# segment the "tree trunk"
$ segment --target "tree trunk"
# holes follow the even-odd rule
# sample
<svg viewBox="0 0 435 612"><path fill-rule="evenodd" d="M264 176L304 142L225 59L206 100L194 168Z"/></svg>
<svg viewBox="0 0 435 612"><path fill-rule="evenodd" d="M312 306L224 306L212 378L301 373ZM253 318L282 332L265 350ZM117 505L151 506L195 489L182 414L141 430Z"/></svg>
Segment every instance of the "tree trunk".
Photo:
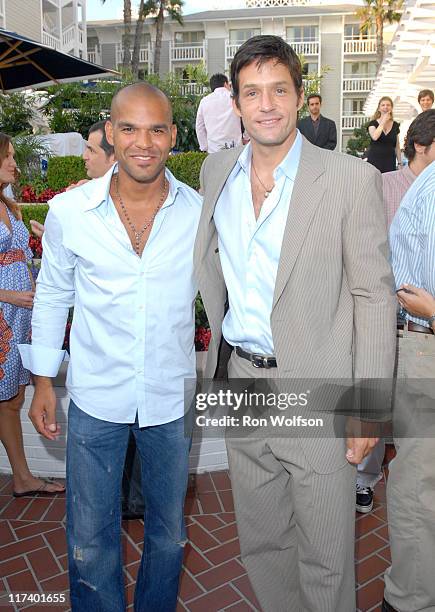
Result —
<svg viewBox="0 0 435 612"><path fill-rule="evenodd" d="M383 19L380 15L376 15L376 61L377 71L378 71L383 60L384 55L383 32Z"/></svg>
<svg viewBox="0 0 435 612"><path fill-rule="evenodd" d="M160 63L161 49L163 29L164 15L164 1L160 0L160 6L158 14L156 20L156 40L155 44L154 67L154 73L159 74L160 67Z"/></svg>
<svg viewBox="0 0 435 612"><path fill-rule="evenodd" d="M124 0L124 25L123 48L123 62L122 67L125 72L130 66L130 56L131 34L131 0Z"/></svg>
<svg viewBox="0 0 435 612"><path fill-rule="evenodd" d="M144 11L144 0L140 0L138 19L137 20L136 25L134 42L132 58L132 72L134 77L137 78L139 70L139 60L141 41L143 30L145 16Z"/></svg>

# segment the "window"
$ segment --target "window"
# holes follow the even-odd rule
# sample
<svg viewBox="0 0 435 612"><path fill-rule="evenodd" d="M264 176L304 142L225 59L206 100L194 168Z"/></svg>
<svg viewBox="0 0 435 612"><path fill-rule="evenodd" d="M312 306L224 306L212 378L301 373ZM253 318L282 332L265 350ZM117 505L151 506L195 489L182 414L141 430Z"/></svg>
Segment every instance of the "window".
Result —
<svg viewBox="0 0 435 612"><path fill-rule="evenodd" d="M302 67L302 72L303 76L307 76L309 74L318 73L318 63L316 62L305 62Z"/></svg>
<svg viewBox="0 0 435 612"><path fill-rule="evenodd" d="M318 26L314 25L306 25L304 26L291 26L286 28L286 37L288 41L297 42L303 42L318 41Z"/></svg>
<svg viewBox="0 0 435 612"><path fill-rule="evenodd" d="M175 32L175 45L191 45L193 46L202 44L205 36L203 31L185 31L181 32Z"/></svg>
<svg viewBox="0 0 435 612"><path fill-rule="evenodd" d="M376 62L361 61L359 62L344 62L344 78L361 77L376 77Z"/></svg>
<svg viewBox="0 0 435 612"><path fill-rule="evenodd" d="M350 39L355 39L371 37L375 35L375 26L371 26L367 32L363 33L360 32L360 23L353 23L351 24L345 24L344 29L344 34L345 38Z"/></svg>
<svg viewBox="0 0 435 612"><path fill-rule="evenodd" d="M343 106L343 115L360 115L364 114L363 109L365 99L359 98L354 99L345 99Z"/></svg>
<svg viewBox="0 0 435 612"><path fill-rule="evenodd" d="M255 28L251 29L245 29L229 30L229 39L231 44L240 44L248 40L248 39L261 34L260 28Z"/></svg>

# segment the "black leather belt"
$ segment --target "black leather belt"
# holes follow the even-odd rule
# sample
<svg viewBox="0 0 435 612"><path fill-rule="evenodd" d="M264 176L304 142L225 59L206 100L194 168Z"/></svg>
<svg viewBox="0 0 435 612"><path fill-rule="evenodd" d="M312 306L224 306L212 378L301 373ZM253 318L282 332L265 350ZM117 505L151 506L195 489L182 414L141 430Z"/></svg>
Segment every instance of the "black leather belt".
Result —
<svg viewBox="0 0 435 612"><path fill-rule="evenodd" d="M251 353L247 352L240 348L241 347L236 346L235 351L238 356L249 361L254 367L259 368L273 368L277 367L277 362L275 356L264 356L259 354Z"/></svg>
<svg viewBox="0 0 435 612"><path fill-rule="evenodd" d="M422 333L429 334L434 334L433 330L429 327L426 327L408 320L408 330L412 332Z"/></svg>

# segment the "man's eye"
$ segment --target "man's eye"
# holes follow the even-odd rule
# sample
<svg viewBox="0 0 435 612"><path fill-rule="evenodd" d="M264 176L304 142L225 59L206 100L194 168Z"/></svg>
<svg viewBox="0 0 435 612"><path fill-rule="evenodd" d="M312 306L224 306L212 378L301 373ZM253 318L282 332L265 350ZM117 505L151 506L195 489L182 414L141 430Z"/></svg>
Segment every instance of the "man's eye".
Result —
<svg viewBox="0 0 435 612"><path fill-rule="evenodd" d="M159 134L164 132L163 129L159 128L154 128L153 132L155 133L159 133Z"/></svg>
<svg viewBox="0 0 435 612"><path fill-rule="evenodd" d="M123 133L124 132L127 132L128 133L133 131L133 128L129 127L126 127L122 128Z"/></svg>
<svg viewBox="0 0 435 612"><path fill-rule="evenodd" d="M280 95L282 95L286 93L285 90L286 89L281 88L277 88L276 93Z"/></svg>

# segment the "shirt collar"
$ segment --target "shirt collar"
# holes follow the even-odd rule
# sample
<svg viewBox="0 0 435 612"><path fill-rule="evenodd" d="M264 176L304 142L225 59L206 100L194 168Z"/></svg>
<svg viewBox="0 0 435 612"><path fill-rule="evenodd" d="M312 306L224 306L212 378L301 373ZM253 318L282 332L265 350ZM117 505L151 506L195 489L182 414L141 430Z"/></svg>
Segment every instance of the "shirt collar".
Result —
<svg viewBox="0 0 435 612"><path fill-rule="evenodd" d="M274 175L275 180L284 175L294 182L298 169L302 146L302 138L298 129L297 131L296 137L291 147L285 157L277 167L275 168ZM236 168L236 174L241 168L248 177L250 174L250 169L252 154L252 148L250 143L244 147L237 161Z"/></svg>
<svg viewBox="0 0 435 612"><path fill-rule="evenodd" d="M95 179L84 185L83 190L88 199L88 203L85 205L84 210L87 211L98 208L102 205L107 205L109 201L109 195L112 176L118 172L118 165L116 162L102 178ZM162 208L166 208L174 203L177 194L179 190L185 188L184 184L176 179L172 173L165 167L165 175L169 183L169 191L168 196Z"/></svg>

